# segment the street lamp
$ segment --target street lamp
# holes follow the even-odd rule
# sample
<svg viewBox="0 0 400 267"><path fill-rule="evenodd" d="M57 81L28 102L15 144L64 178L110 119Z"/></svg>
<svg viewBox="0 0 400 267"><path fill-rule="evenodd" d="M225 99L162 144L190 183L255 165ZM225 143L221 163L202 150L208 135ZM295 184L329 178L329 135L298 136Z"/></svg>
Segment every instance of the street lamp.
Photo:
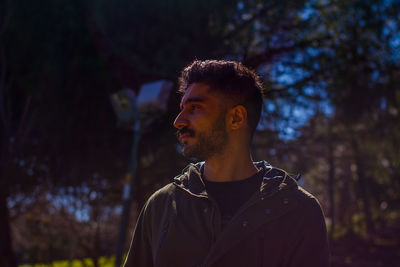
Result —
<svg viewBox="0 0 400 267"><path fill-rule="evenodd" d="M125 179L123 194L123 209L121 217L119 232L117 242L117 247L115 263L115 267L120 267L122 262L122 256L125 242L131 202L131 192L133 188L137 164L137 149L140 137L140 129L141 127L139 117L141 109L146 108L146 109L153 108L160 110L165 111L167 106L167 100L173 85L171 81L161 80L142 85L139 91L139 95L137 97L132 89L126 88L119 91L111 95L110 98L112 105L118 119L118 125L127 127L133 130L133 140L129 164Z"/></svg>

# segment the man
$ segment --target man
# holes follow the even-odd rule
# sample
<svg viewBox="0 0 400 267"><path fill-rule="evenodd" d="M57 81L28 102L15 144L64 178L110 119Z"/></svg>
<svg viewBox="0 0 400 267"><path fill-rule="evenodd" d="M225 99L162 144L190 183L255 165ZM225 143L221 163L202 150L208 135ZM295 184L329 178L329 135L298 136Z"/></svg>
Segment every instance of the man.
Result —
<svg viewBox="0 0 400 267"><path fill-rule="evenodd" d="M273 167L265 162L253 162L250 150L251 140L260 117L262 104L262 84L255 73L237 62L212 60L202 61L195 60L181 72L179 91L183 94L180 105L181 110L173 125L178 129L178 138L183 147L182 153L187 157L205 161L190 165L169 184L152 195L145 205L139 217L125 266L129 267L150 266L266 266L321 267L328 266L329 255L326 231L323 214L316 199L297 185L295 180L284 171Z"/></svg>

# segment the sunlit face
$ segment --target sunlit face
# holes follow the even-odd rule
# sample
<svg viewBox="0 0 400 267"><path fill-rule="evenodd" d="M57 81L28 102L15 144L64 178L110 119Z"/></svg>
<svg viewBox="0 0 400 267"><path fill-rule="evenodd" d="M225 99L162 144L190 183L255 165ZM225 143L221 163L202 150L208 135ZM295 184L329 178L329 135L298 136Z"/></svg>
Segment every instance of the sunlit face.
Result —
<svg viewBox="0 0 400 267"><path fill-rule="evenodd" d="M181 111L175 119L174 126L178 129L177 134L180 142L183 146L182 152L184 156L191 158L193 157L202 160L206 160L216 154L221 152L227 145L228 135L226 129L225 117L226 115L225 107L223 106L221 97L209 92L209 86L201 83L193 83L188 88L182 98L180 106Z"/></svg>

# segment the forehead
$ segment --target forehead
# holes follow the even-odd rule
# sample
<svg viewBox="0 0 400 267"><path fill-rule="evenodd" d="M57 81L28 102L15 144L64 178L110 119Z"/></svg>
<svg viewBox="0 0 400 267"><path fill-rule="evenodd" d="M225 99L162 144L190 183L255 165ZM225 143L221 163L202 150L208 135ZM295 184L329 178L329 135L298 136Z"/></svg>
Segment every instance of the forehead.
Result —
<svg viewBox="0 0 400 267"><path fill-rule="evenodd" d="M189 86L182 97L181 101L180 106L193 102L212 102L219 101L219 96L218 98L215 94L210 91L210 86L206 84L202 83L194 83L190 85Z"/></svg>

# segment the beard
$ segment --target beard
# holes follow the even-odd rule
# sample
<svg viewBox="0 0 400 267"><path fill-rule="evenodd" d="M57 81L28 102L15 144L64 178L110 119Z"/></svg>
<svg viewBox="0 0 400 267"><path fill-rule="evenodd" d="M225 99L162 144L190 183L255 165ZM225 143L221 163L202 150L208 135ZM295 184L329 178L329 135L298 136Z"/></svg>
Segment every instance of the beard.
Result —
<svg viewBox="0 0 400 267"><path fill-rule="evenodd" d="M190 158L195 158L203 161L208 159L216 154L221 152L226 147L228 139L228 135L226 130L225 119L225 112L221 112L220 114L214 122L210 130L205 132L196 132L190 129L186 129L191 135L193 137L195 136L197 140L193 144L189 145L184 143L183 146L182 153L185 157ZM181 130L185 131L184 129Z"/></svg>

